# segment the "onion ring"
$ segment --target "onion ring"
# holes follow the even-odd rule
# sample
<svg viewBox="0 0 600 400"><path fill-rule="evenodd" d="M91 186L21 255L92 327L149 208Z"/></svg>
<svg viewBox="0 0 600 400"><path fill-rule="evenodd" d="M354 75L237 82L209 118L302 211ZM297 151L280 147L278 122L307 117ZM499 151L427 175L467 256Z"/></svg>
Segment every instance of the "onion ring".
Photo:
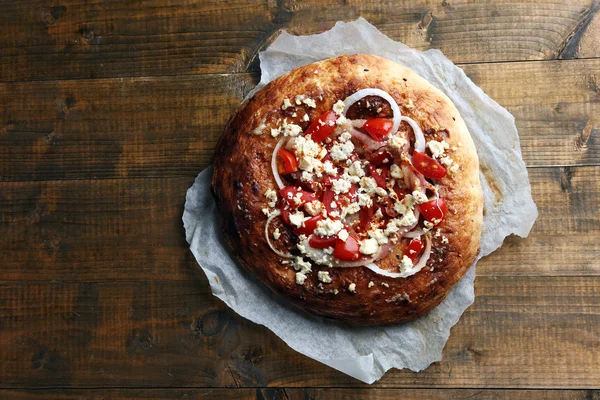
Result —
<svg viewBox="0 0 600 400"><path fill-rule="evenodd" d="M276 211L270 216L268 218L265 225L265 236L267 243L273 252L279 256L283 258L293 258L293 254L287 253L282 252L274 247L271 242L269 236L268 228L273 219L281 214L282 213L278 210L274 210Z"/></svg>
<svg viewBox="0 0 600 400"><path fill-rule="evenodd" d="M277 168L277 155L279 150L285 143L287 138L283 137L276 145L273 152L271 162L271 166L273 175L279 189L281 189L285 187L285 186L282 181Z"/></svg>

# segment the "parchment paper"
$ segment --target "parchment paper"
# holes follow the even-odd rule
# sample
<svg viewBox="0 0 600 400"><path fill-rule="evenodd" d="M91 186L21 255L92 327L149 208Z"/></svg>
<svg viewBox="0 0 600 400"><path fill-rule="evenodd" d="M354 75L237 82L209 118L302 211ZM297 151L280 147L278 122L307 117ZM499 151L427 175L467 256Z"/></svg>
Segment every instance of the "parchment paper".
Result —
<svg viewBox="0 0 600 400"><path fill-rule="evenodd" d="M208 168L199 175L187 194L183 219L187 240L194 255L210 281L212 292L240 315L256 323L266 326L296 351L367 383L374 383L390 368L406 368L416 371L423 370L433 362L439 361L451 328L474 300L475 263L442 303L428 315L412 322L393 326L363 328L350 326L316 317L297 309L278 297L242 269L230 255L221 237L215 205L209 190L212 168ZM316 35L295 37L284 31L265 52L260 53L262 79L249 96L272 80L296 67L342 54L367 53L382 56L409 67L448 95L460 112L475 142L484 174L480 174L483 188L485 209L480 258L500 247L505 237L511 234L527 236L538 214L532 198L528 175L521 154L518 135L513 116L488 96L438 50L420 52L390 39L362 18L350 23L339 22L329 31Z"/></svg>

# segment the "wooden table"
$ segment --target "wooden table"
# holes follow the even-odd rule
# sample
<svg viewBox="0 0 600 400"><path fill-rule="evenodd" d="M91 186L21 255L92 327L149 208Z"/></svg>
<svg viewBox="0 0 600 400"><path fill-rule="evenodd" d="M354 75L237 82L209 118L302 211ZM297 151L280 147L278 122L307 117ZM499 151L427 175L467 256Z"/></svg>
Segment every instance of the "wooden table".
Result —
<svg viewBox="0 0 600 400"><path fill-rule="evenodd" d="M299 399L345 398L434 399L599 399L600 378L600 17L598 1L462 2L452 0L392 2L386 1L192 1L4 0L0 8L0 399L102 398ZM284 28L297 35L324 31L338 20L352 20L362 15L391 37L419 49L439 48L487 93L514 114L540 215L529 239L508 238L503 248L478 263L475 302L453 329L442 360L420 373L392 370L371 387L295 352L265 328L244 320L211 295L208 283L187 247L181 220L186 191L200 171L211 163L215 143L230 115L258 79L258 55Z"/></svg>

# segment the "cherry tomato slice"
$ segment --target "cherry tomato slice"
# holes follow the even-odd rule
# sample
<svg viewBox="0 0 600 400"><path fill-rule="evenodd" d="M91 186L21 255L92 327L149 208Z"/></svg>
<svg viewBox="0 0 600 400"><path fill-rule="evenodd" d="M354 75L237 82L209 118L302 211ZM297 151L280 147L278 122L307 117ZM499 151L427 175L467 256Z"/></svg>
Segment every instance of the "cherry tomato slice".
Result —
<svg viewBox="0 0 600 400"><path fill-rule="evenodd" d="M440 198L429 201L425 203L419 205L419 210L423 215L425 219L431 222L438 223L444 218L447 212L447 206L444 198Z"/></svg>
<svg viewBox="0 0 600 400"><path fill-rule="evenodd" d="M393 200L388 197L383 200L385 204L382 208L384 213L391 218L394 218L398 216L398 213L395 209Z"/></svg>
<svg viewBox="0 0 600 400"><path fill-rule="evenodd" d="M329 111L321 116L311 124L307 130L306 129L305 135L311 135L311 139L315 142L320 142L324 140L330 136L334 131L336 127L335 121L337 120L338 116L335 112Z"/></svg>
<svg viewBox="0 0 600 400"><path fill-rule="evenodd" d="M357 239L352 234L344 241L337 238L333 254L336 259L344 261L352 261L357 260L360 256L360 245Z"/></svg>
<svg viewBox="0 0 600 400"><path fill-rule="evenodd" d="M427 178L434 179L441 179L447 174L447 170L436 160L426 155L426 154L415 151L412 158L413 164L415 168Z"/></svg>
<svg viewBox="0 0 600 400"><path fill-rule="evenodd" d="M383 149L380 149L373 152L367 153L365 156L368 161L372 164L379 166L388 166L392 164L393 158L391 154L387 150Z"/></svg>
<svg viewBox="0 0 600 400"><path fill-rule="evenodd" d="M405 255L414 262L422 248L423 248L423 242L418 238L413 238L406 249Z"/></svg>
<svg viewBox="0 0 600 400"><path fill-rule="evenodd" d="M372 138L378 141L383 141L383 138L388 135L393 125L393 121L389 119L385 118L376 118L367 120L364 124L363 127Z"/></svg>
<svg viewBox="0 0 600 400"><path fill-rule="evenodd" d="M284 223L289 226L290 225L291 225L289 217L290 215L290 211L289 207L286 202L281 202L280 209L282 218Z"/></svg>
<svg viewBox="0 0 600 400"><path fill-rule="evenodd" d="M406 196L406 195L412 193L407 189L401 188L397 185L395 185L393 189L397 196L399 201L403 200Z"/></svg>
<svg viewBox="0 0 600 400"><path fill-rule="evenodd" d="M309 244L312 248L319 249L324 249L330 247L334 247L336 244L337 238L333 236L334 237L327 237L311 236L309 240Z"/></svg>
<svg viewBox="0 0 600 400"><path fill-rule="evenodd" d="M323 192L323 193L321 201L322 201L327 212L329 213L337 209L338 209L337 203L335 199L335 194L332 190L328 189ZM332 207L332 204L335 204L335 207Z"/></svg>
<svg viewBox="0 0 600 400"><path fill-rule="evenodd" d="M292 152L282 148L278 150L278 155L281 159L283 164L283 171L279 171L285 173L283 174L288 174L294 172L298 170L298 163L296 158Z"/></svg>
<svg viewBox="0 0 600 400"><path fill-rule="evenodd" d="M375 180L378 186L384 189L386 189L386 181L389 169L385 167L380 168L381 172L378 172L376 167L373 165L369 164L368 167L370 176Z"/></svg>
<svg viewBox="0 0 600 400"><path fill-rule="evenodd" d="M292 208L296 208L308 202L312 201L317 200L316 194L307 191L301 190L294 186L286 186L279 191L284 201ZM297 194L300 193L300 195ZM298 201L295 200L298 199Z"/></svg>
<svg viewBox="0 0 600 400"><path fill-rule="evenodd" d="M304 220L303 226L299 227L294 230L294 233L298 235L305 234L303 235L308 235L310 234L316 229L318 221L322 220L323 219L322 215L317 215L305 221Z"/></svg>

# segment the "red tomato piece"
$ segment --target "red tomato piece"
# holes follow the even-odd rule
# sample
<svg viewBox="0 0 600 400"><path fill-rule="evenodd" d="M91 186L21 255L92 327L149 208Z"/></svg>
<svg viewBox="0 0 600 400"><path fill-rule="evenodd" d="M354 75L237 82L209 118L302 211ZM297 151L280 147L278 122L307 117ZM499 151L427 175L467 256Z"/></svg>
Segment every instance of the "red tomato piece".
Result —
<svg viewBox="0 0 600 400"><path fill-rule="evenodd" d="M298 235L302 235L300 234L308 235L310 234L316 229L318 221L322 220L323 219L322 215L317 215L305 221L304 220L303 226L297 228L293 231Z"/></svg>
<svg viewBox="0 0 600 400"><path fill-rule="evenodd" d="M291 225L289 217L290 215L290 211L289 207L286 202L281 202L280 207L281 215L284 223L289 226L290 225Z"/></svg>
<svg viewBox="0 0 600 400"><path fill-rule="evenodd" d="M400 188L398 185L395 185L393 189L397 196L399 201L403 200L406 196L406 195L412 193L407 189Z"/></svg>
<svg viewBox="0 0 600 400"><path fill-rule="evenodd" d="M384 189L388 188L386 187L386 181L389 169L386 167L377 168L373 165L369 164L368 167L370 176L375 180L378 186ZM381 172L376 171L380 168Z"/></svg>
<svg viewBox="0 0 600 400"><path fill-rule="evenodd" d="M357 239L354 235L350 235L345 241L341 241L343 240L337 238L333 254L336 259L344 261L353 261L357 260L360 256L360 245Z"/></svg>
<svg viewBox="0 0 600 400"><path fill-rule="evenodd" d="M308 202L312 201L317 200L316 194L307 191L301 190L294 186L286 186L279 191L284 201L292 208L296 208ZM295 199L299 199L297 203Z"/></svg>
<svg viewBox="0 0 600 400"><path fill-rule="evenodd" d="M376 118L365 121L363 127L372 138L378 141L383 141L383 138L388 135L393 125L393 121L389 119L385 118Z"/></svg>
<svg viewBox="0 0 600 400"><path fill-rule="evenodd" d="M444 177L447 173L447 171L442 164L441 164L436 160L426 155L426 154L415 151L412 158L413 164L415 168L427 178L434 179L440 179Z"/></svg>
<svg viewBox="0 0 600 400"><path fill-rule="evenodd" d="M298 170L298 163L296 158L292 152L282 148L278 150L278 155L281 159L283 164L283 173L288 174L294 172Z"/></svg>
<svg viewBox="0 0 600 400"><path fill-rule="evenodd" d="M338 115L333 110L322 115L310 125L308 129L306 130L305 135L311 135L311 139L316 142L320 142L324 140L330 136L334 131L336 127L335 123L338 117Z"/></svg>
<svg viewBox="0 0 600 400"><path fill-rule="evenodd" d="M372 164L379 166L388 166L392 164L393 159L392 155L386 150L382 148L373 152L367 153L365 156L368 161Z"/></svg>
<svg viewBox="0 0 600 400"><path fill-rule="evenodd" d="M386 206L382 207L382 208L385 214L391 218L394 218L398 216L398 212L394 209L394 203L392 199L388 197L384 199L385 205Z"/></svg>
<svg viewBox="0 0 600 400"><path fill-rule="evenodd" d="M311 236L309 240L309 244L312 248L319 249L324 249L329 247L333 247L336 245L336 241L339 240L335 237L324 237L314 236L315 235Z"/></svg>
<svg viewBox="0 0 600 400"><path fill-rule="evenodd" d="M414 262L422 248L423 248L423 242L418 238L413 238L406 249L406 251L405 255L409 258Z"/></svg>
<svg viewBox="0 0 600 400"><path fill-rule="evenodd" d="M428 202L419 205L419 210L423 215L425 219L436 224L440 222L444 218L447 213L447 206L444 198L440 198L428 201Z"/></svg>
<svg viewBox="0 0 600 400"><path fill-rule="evenodd" d="M321 201L322 201L327 212L329 213L337 209L338 208L337 203L335 199L335 194L332 190L328 189L323 192L323 193ZM335 204L335 207L332 207L332 204Z"/></svg>

